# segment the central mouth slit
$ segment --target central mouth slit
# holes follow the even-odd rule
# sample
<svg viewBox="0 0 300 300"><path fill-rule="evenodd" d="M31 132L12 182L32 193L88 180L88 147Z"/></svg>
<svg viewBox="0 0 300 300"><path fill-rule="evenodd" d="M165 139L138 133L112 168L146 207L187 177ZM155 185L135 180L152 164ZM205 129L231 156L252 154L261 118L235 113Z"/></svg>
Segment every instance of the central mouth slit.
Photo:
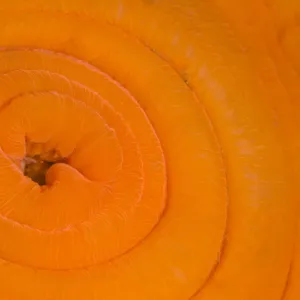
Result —
<svg viewBox="0 0 300 300"><path fill-rule="evenodd" d="M42 186L46 185L46 174L50 167L58 163L67 163L66 158L61 157L57 150L53 149L49 151L43 151L44 145L40 144L29 143L27 144L28 148L27 153L23 160L23 171L24 175L28 177L33 181Z"/></svg>
<svg viewBox="0 0 300 300"><path fill-rule="evenodd" d="M25 157L24 160L25 165L24 168L24 175L30 178L35 182L42 186L46 184L46 174L49 168L55 164L58 163L62 163L66 162L64 160L52 162L53 161L48 161L40 159L40 157L36 156L32 158L30 157Z"/></svg>

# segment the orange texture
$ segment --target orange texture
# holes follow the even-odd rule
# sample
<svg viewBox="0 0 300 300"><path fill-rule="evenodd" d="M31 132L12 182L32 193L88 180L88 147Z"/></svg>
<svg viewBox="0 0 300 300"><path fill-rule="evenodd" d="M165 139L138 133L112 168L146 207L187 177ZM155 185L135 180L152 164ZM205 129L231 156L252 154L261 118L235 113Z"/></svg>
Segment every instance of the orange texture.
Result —
<svg viewBox="0 0 300 300"><path fill-rule="evenodd" d="M0 24L0 300L296 300L300 300L300 231L299 227L300 165L300 117L300 2L277 0L53 0L1 1Z"/></svg>

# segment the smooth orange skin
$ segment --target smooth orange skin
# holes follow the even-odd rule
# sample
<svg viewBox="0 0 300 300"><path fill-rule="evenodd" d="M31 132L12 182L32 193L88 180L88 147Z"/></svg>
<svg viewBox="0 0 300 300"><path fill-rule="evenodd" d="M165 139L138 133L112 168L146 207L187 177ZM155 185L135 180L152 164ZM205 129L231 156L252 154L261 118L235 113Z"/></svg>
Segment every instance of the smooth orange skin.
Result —
<svg viewBox="0 0 300 300"><path fill-rule="evenodd" d="M277 0L109 0L53 0L13 0L1 2L0 21L0 235L0 299L7 300L239 300L300 300L300 232L299 228L300 164L299 102L300 96L300 2ZM46 174L46 186L41 187L23 174L20 167L26 153L26 139L42 144L45 151L56 148L68 162L53 165Z"/></svg>

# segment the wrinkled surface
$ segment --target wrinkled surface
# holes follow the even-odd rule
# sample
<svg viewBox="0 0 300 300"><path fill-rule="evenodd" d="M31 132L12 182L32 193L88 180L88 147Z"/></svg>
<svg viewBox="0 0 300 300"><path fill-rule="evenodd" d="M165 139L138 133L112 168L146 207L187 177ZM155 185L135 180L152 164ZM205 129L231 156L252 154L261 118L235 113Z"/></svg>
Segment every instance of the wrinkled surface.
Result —
<svg viewBox="0 0 300 300"><path fill-rule="evenodd" d="M300 2L296 0L206 0L52 0L11 0L1 2L0 20L0 300L237 300L300 300L300 233L298 226L300 163L298 152L300 145L299 129L300 77ZM48 157L53 149L66 159L51 166L46 173L46 184L41 186L24 174L25 156L39 154Z"/></svg>

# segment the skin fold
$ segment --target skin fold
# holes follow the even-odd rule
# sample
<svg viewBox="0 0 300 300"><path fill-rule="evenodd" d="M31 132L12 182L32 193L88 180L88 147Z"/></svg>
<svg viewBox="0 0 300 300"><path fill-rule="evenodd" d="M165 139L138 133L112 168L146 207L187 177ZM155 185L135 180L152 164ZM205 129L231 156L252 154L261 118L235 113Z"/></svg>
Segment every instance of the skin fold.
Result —
<svg viewBox="0 0 300 300"><path fill-rule="evenodd" d="M300 64L300 2L277 0L160 0L78 0L30 1L12 0L1 3L0 16L0 270L0 299L9 300L191 300L300 300L300 254L299 203L300 162L299 158Z"/></svg>

